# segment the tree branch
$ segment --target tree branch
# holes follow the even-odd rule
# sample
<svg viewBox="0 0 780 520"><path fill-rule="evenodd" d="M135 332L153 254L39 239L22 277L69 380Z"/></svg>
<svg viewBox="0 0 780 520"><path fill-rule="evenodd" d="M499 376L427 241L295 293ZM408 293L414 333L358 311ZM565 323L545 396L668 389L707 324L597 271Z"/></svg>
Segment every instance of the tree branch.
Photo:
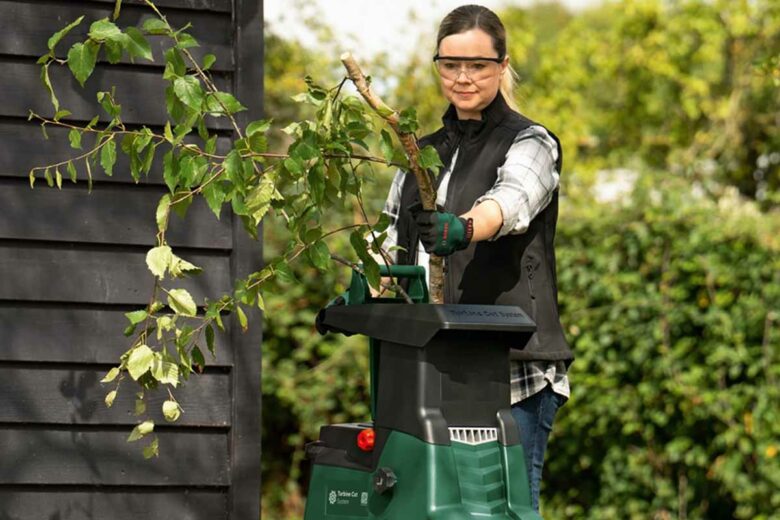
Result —
<svg viewBox="0 0 780 520"><path fill-rule="evenodd" d="M381 98L372 91L364 74L351 53L345 53L341 55L341 60L345 67L349 78L355 85L358 91L372 109L389 123L397 135L410 162L410 168L416 179L422 204L426 210L436 210L436 192L431 174L419 166L419 148L415 137L412 133L402 132L399 126L399 114L383 102ZM443 292L443 258L431 254L429 269L429 286L432 303L444 303Z"/></svg>

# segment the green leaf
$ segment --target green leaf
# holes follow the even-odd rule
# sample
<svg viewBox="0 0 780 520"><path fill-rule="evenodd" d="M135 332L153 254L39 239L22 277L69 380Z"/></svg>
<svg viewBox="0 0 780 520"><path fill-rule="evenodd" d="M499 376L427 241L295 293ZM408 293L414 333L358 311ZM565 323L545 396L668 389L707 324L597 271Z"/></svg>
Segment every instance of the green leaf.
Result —
<svg viewBox="0 0 780 520"><path fill-rule="evenodd" d="M283 162L284 167L291 173L296 176L301 176L304 172L304 168L300 161L292 157L287 157Z"/></svg>
<svg viewBox="0 0 780 520"><path fill-rule="evenodd" d="M204 147L204 151L209 154L215 154L216 152L217 139L217 135L213 134L207 140Z"/></svg>
<svg viewBox="0 0 780 520"><path fill-rule="evenodd" d="M199 80L195 76L190 75L177 78L174 82L174 92L180 101L189 107L200 112L204 99L204 93Z"/></svg>
<svg viewBox="0 0 780 520"><path fill-rule="evenodd" d="M170 272L173 277L180 278L186 275L194 275L202 273L202 269L187 261L174 255L170 267Z"/></svg>
<svg viewBox="0 0 780 520"><path fill-rule="evenodd" d="M202 69L205 71L210 69L216 61L216 56L212 54L206 54L203 58Z"/></svg>
<svg viewBox="0 0 780 520"><path fill-rule="evenodd" d="M375 288L378 288L380 283L379 266L372 256L368 252L366 242L361 230L355 230L350 235L350 243L362 262L366 277L370 285Z"/></svg>
<svg viewBox="0 0 780 520"><path fill-rule="evenodd" d="M297 280L292 271L290 267L285 263L280 263L274 266L276 277L281 281L287 283L296 283Z"/></svg>
<svg viewBox="0 0 780 520"><path fill-rule="evenodd" d="M211 182L203 188L202 193L209 207L218 219L220 218L222 204L224 203L226 196L219 182Z"/></svg>
<svg viewBox="0 0 780 520"><path fill-rule="evenodd" d="M391 222L390 216L386 213L382 212L379 217L377 221L373 227L374 231L381 233L386 230L389 226Z"/></svg>
<svg viewBox="0 0 780 520"><path fill-rule="evenodd" d="M96 96L102 107L106 112L109 115L113 118L117 118L121 113L121 106L115 103L113 94L105 92L98 92ZM137 139L147 139L147 134L146 133Z"/></svg>
<svg viewBox="0 0 780 520"><path fill-rule="evenodd" d="M364 260L364 265L363 265L367 280L371 286L377 289L380 287L381 280L380 273L380 269L378 264L373 257L369 256L368 258Z"/></svg>
<svg viewBox="0 0 780 520"><path fill-rule="evenodd" d="M188 291L184 289L171 289L168 293L168 304L173 309L176 314L193 317L196 315L197 309L196 303Z"/></svg>
<svg viewBox="0 0 780 520"><path fill-rule="evenodd" d="M170 121L166 121L166 123L164 129L164 136L167 142L172 143L174 142L174 136L171 127Z"/></svg>
<svg viewBox="0 0 780 520"><path fill-rule="evenodd" d="M142 28L146 33L156 35L163 35L168 34L170 30L167 23L162 20L158 18L151 18L144 21Z"/></svg>
<svg viewBox="0 0 780 520"><path fill-rule="evenodd" d="M179 164L177 158L173 153L173 151L169 151L164 155L163 164L163 179L171 194L175 193L176 188L178 184L178 170Z"/></svg>
<svg viewBox="0 0 780 520"><path fill-rule="evenodd" d="M67 63L73 75L82 86L92 73L96 63L99 46L93 42L89 41L86 43L77 43L72 46L67 55Z"/></svg>
<svg viewBox="0 0 780 520"><path fill-rule="evenodd" d="M444 166L435 148L431 145L428 145L420 150L418 159L420 167L427 170L428 169L433 170L434 174L438 173L439 169Z"/></svg>
<svg viewBox="0 0 780 520"><path fill-rule="evenodd" d="M134 415L137 416L143 415L146 411L146 404L142 397L143 393L140 393L138 399L136 399L134 407Z"/></svg>
<svg viewBox="0 0 780 520"><path fill-rule="evenodd" d="M88 189L88 193L91 193L92 189L92 185L93 183L91 167L90 159L88 156L84 161L87 174Z"/></svg>
<svg viewBox="0 0 780 520"><path fill-rule="evenodd" d="M321 154L317 144L317 135L310 131L305 131L302 138L298 142L293 144L290 148L290 155L304 162L316 158Z"/></svg>
<svg viewBox="0 0 780 520"><path fill-rule="evenodd" d="M207 347L213 358L216 358L215 347L215 333L213 328L211 325L207 325L205 329L205 335Z"/></svg>
<svg viewBox="0 0 780 520"><path fill-rule="evenodd" d="M110 408L112 406L117 395L117 390L111 390L105 397L105 402L106 406Z"/></svg>
<svg viewBox="0 0 780 520"><path fill-rule="evenodd" d="M71 147L75 149L81 149L82 147L81 141L82 135L80 131L76 129L71 129L68 135Z"/></svg>
<svg viewBox="0 0 780 520"><path fill-rule="evenodd" d="M310 195L313 201L317 204L321 204L324 196L325 188L325 172L322 164L318 163L313 167L309 169L307 176L307 180L310 190Z"/></svg>
<svg viewBox="0 0 780 520"><path fill-rule="evenodd" d="M229 152L222 164L222 166L228 179L238 186L242 188L244 183L242 161L239 153L234 149Z"/></svg>
<svg viewBox="0 0 780 520"><path fill-rule="evenodd" d="M73 22L69 24L65 27L51 36L48 41L48 48L50 51L54 51L55 46L61 41L63 37L67 35L71 30L80 24L83 20L84 16L82 15Z"/></svg>
<svg viewBox="0 0 780 520"><path fill-rule="evenodd" d="M140 310L124 313L131 325L136 325L140 323L145 320L148 316L147 310L142 309Z"/></svg>
<svg viewBox="0 0 780 520"><path fill-rule="evenodd" d="M399 124L399 130L404 133L414 133L419 127L417 120L417 115L416 110L413 106L404 110L400 113Z"/></svg>
<svg viewBox="0 0 780 520"><path fill-rule="evenodd" d="M108 40L103 43L104 50L106 59L112 64L116 64L120 61L122 56L123 50L122 44L116 41ZM128 39L124 33L122 36Z"/></svg>
<svg viewBox="0 0 780 520"><path fill-rule="evenodd" d="M182 55L180 50L175 47L172 47L165 52L166 65L163 78L167 80L172 80L178 77L186 75L187 70L187 66Z"/></svg>
<svg viewBox="0 0 780 520"><path fill-rule="evenodd" d="M244 106L231 94L223 92L209 93L206 99L206 111L213 114L232 114L246 110L246 107Z"/></svg>
<svg viewBox="0 0 780 520"><path fill-rule="evenodd" d="M180 417L181 413L181 409L176 401L170 400L166 400L162 406L162 411L165 419L169 422L175 422Z"/></svg>
<svg viewBox="0 0 780 520"><path fill-rule="evenodd" d="M35 181L36 179L34 174L34 170L30 170L29 175L29 182L31 189L34 188Z"/></svg>
<svg viewBox="0 0 780 520"><path fill-rule="evenodd" d="M111 138L107 143L102 146L101 151L101 155L100 159L101 165L105 171L107 176L112 176L112 170L117 158L116 151L116 142Z"/></svg>
<svg viewBox="0 0 780 520"><path fill-rule="evenodd" d="M271 206L275 191L275 186L269 175L265 175L259 184L252 189L248 194L245 201L248 212L257 223L262 220Z"/></svg>
<svg viewBox="0 0 780 520"><path fill-rule="evenodd" d="M151 170L155 155L158 143L154 143L147 148L141 167L142 172L148 176Z"/></svg>
<svg viewBox="0 0 780 520"><path fill-rule="evenodd" d="M191 352L192 361L194 365L196 365L198 372L201 374L205 366L205 358L202 352L199 347L195 344Z"/></svg>
<svg viewBox="0 0 780 520"><path fill-rule="evenodd" d="M73 113L68 110L64 110L64 109L56 112L54 116L54 120L57 121L72 114Z"/></svg>
<svg viewBox="0 0 780 520"><path fill-rule="evenodd" d="M151 368L154 358L154 353L147 345L142 344L131 351L127 361L127 370L133 380L137 380Z"/></svg>
<svg viewBox="0 0 780 520"><path fill-rule="evenodd" d="M56 112L60 111L59 110L59 102L54 92L52 84L50 80L48 69L49 65L48 63L42 66L41 71L41 80L49 93L52 104Z"/></svg>
<svg viewBox="0 0 780 520"><path fill-rule="evenodd" d="M190 193L186 190L180 190L175 193L172 199L176 201L172 206L172 208L180 218L185 218L188 208L192 204L194 196L184 196Z"/></svg>
<svg viewBox="0 0 780 520"><path fill-rule="evenodd" d="M127 442L133 442L140 439L154 430L154 421L148 420L142 423L137 425L132 431L127 440Z"/></svg>
<svg viewBox="0 0 780 520"><path fill-rule="evenodd" d="M179 384L179 368L177 364L162 359L162 356L157 355L152 364L151 372L154 379L163 384L169 384L175 387Z"/></svg>
<svg viewBox="0 0 780 520"><path fill-rule="evenodd" d="M49 187L53 187L54 185L54 181L51 175L50 168L51 167L47 167L44 171L44 177Z"/></svg>
<svg viewBox="0 0 780 520"><path fill-rule="evenodd" d="M309 248L308 253L313 265L323 272L327 271L330 266L330 252L325 242L318 240L314 245Z"/></svg>
<svg viewBox="0 0 780 520"><path fill-rule="evenodd" d="M384 128L381 132L380 148L383 156L388 163L391 162L394 154L394 148L391 136Z"/></svg>
<svg viewBox="0 0 780 520"><path fill-rule="evenodd" d="M55 169L55 182L58 189L61 189L62 185L62 176L58 166Z"/></svg>
<svg viewBox="0 0 780 520"><path fill-rule="evenodd" d="M100 42L108 41L121 42L124 36L121 30L112 22L107 17L92 23L88 34L91 39Z"/></svg>
<svg viewBox="0 0 780 520"><path fill-rule="evenodd" d="M257 154L261 154L266 152L268 148L268 141L266 135L262 133L256 133L247 139L249 150ZM258 157L255 157L254 160L262 161L262 158Z"/></svg>
<svg viewBox="0 0 780 520"><path fill-rule="evenodd" d="M98 122L100 117L99 115L95 115L86 126L85 129L86 130L92 129Z"/></svg>
<svg viewBox="0 0 780 520"><path fill-rule="evenodd" d="M109 383L115 380L116 378L120 373L120 371L118 367L114 367L109 370L109 371L104 377L101 381L101 383Z"/></svg>
<svg viewBox="0 0 780 520"><path fill-rule="evenodd" d="M66 169L69 175L70 180L74 183L78 182L77 181L77 172L74 163L71 161L69 161L66 166Z"/></svg>
<svg viewBox="0 0 780 520"><path fill-rule="evenodd" d="M237 305L236 308L237 315L238 317L239 323L243 332L246 332L248 329L248 322L247 317L243 310L240 306Z"/></svg>
<svg viewBox="0 0 780 520"><path fill-rule="evenodd" d="M149 269L157 278L162 279L170 266L173 259L173 255L170 247L166 245L153 248L149 250L146 256L146 262Z"/></svg>
<svg viewBox="0 0 780 520"><path fill-rule="evenodd" d="M143 455L145 459L150 459L154 457L159 457L159 440L156 436L150 444L143 449ZM118 3L121 0L117 0Z"/></svg>
<svg viewBox="0 0 780 520"><path fill-rule="evenodd" d="M129 38L127 45L127 50L132 57L140 57L150 61L154 61L154 59L150 44L141 32L136 27L128 27L125 32Z"/></svg>
<svg viewBox="0 0 780 520"><path fill-rule="evenodd" d="M140 135L137 135L135 139L132 143L132 148L137 154L141 154L152 141L153 135L149 128L144 127L142 130Z"/></svg>
<svg viewBox="0 0 780 520"><path fill-rule="evenodd" d="M177 36L177 42L176 47L181 49L185 49L199 46L199 44L195 38L191 35L187 33L179 33Z"/></svg>
<svg viewBox="0 0 780 520"><path fill-rule="evenodd" d="M168 194L166 194L161 197L156 210L156 221L159 232L163 232L167 228L171 205L171 196Z"/></svg>

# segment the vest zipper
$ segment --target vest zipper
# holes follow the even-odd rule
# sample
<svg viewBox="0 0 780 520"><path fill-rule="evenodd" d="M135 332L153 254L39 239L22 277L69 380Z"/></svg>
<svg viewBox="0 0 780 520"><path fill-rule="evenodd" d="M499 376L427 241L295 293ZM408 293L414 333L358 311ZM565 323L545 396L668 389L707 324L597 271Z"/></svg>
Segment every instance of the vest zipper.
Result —
<svg viewBox="0 0 780 520"><path fill-rule="evenodd" d="M463 139L463 134L460 134L453 146L456 155L455 160L451 165L449 172L449 179L444 203L445 210L449 211L451 207L454 175L457 166L462 156L459 148ZM444 302L449 303L453 286L453 282L451 273L449 257L444 257L443 262L444 279L445 283L443 288ZM454 304L459 302L450 302ZM437 188L440 183L439 181Z"/></svg>
<svg viewBox="0 0 780 520"><path fill-rule="evenodd" d="M463 135L460 135L454 145L454 154L456 154L455 161L451 165L449 173L449 178L446 195L445 202L445 208L448 209L451 207L453 188L454 184L453 183L454 175L456 168L462 157L459 149L461 145L463 139Z"/></svg>

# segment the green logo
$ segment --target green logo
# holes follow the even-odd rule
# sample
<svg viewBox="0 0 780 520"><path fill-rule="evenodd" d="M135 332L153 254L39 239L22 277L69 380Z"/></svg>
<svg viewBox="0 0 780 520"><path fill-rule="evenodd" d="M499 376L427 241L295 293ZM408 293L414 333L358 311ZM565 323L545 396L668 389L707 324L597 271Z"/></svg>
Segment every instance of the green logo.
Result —
<svg viewBox="0 0 780 520"><path fill-rule="evenodd" d="M364 517L368 516L368 499L369 495L366 488L356 487L351 483L344 485L340 485L334 482L334 487L329 487L327 491L326 515L343 516Z"/></svg>

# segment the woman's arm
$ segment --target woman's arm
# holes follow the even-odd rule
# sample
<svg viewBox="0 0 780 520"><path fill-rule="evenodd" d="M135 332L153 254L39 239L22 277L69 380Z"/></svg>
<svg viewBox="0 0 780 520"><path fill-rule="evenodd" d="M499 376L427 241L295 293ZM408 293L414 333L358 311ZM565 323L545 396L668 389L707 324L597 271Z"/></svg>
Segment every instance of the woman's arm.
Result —
<svg viewBox="0 0 780 520"><path fill-rule="evenodd" d="M532 126L519 134L507 153L505 163L499 168L496 182L488 192L477 200L474 207L461 217L473 219L474 231L473 241L495 239L508 234L518 234L526 232L531 221L548 205L559 184L559 173L556 168L558 149L555 140L540 126Z"/></svg>
<svg viewBox="0 0 780 520"><path fill-rule="evenodd" d="M461 216L463 218L473 220L473 234L471 240L473 242L492 239L500 231L504 223L503 213L500 204L492 199L486 199Z"/></svg>

